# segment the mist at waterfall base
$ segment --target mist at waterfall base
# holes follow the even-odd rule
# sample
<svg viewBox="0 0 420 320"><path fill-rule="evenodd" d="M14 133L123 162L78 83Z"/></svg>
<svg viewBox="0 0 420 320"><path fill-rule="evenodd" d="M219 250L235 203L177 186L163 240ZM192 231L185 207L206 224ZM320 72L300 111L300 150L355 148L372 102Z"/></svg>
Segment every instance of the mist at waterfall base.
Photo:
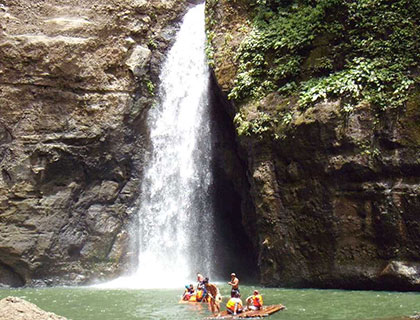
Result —
<svg viewBox="0 0 420 320"><path fill-rule="evenodd" d="M205 54L204 3L189 10L185 16L173 46L168 53L162 68L158 93L159 103L149 111L147 123L150 129L151 149L147 161L141 189L140 206L137 213L139 221L138 268L132 275L102 285L106 287L157 288L182 287L196 278L195 274L199 272L211 277L212 273L211 263L214 259L213 254L213 211L209 190L212 180L210 167L211 155L211 137L208 98L209 72Z"/></svg>

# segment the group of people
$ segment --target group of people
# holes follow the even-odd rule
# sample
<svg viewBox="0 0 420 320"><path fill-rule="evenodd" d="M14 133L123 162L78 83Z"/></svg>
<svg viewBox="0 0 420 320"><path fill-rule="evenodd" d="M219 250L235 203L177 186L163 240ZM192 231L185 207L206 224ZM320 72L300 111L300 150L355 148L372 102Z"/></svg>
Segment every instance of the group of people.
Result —
<svg viewBox="0 0 420 320"><path fill-rule="evenodd" d="M196 290L194 290L194 286L191 284L185 286L185 290L182 299L187 301L204 302L208 302L213 313L220 313L220 303L222 299L220 292L216 285L212 283L210 283L208 277L205 278L200 274L198 272L197 277L198 284L197 282Z"/></svg>
<svg viewBox="0 0 420 320"><path fill-rule="evenodd" d="M209 283L209 279L204 277L198 273L197 276L197 281L196 292L192 284L185 286L185 290L182 299L187 301L208 302L213 314L220 314L220 305L222 298L219 290L215 284ZM244 311L251 310L260 310L263 306L263 299L258 290L254 290L253 294L246 299L246 305L244 308L241 298L239 287L239 280L235 273L231 273L231 279L228 283L231 287L231 295L226 305L227 312L232 315L236 315Z"/></svg>

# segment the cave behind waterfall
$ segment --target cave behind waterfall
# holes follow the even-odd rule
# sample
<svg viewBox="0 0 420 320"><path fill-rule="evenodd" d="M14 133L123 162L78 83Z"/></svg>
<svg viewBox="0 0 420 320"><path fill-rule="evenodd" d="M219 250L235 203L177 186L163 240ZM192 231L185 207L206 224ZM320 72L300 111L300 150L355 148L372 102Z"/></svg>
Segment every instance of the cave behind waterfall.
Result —
<svg viewBox="0 0 420 320"><path fill-rule="evenodd" d="M241 159L236 141L235 129L232 122L233 109L229 102L223 95L213 77L210 82L210 95L209 99L211 116L213 152L212 168L214 177L213 186L213 201L215 221L215 235L214 246L217 265L214 272L217 280L228 280L231 272L235 272L241 280L251 283L257 281L258 274L257 257L250 236L256 234L252 222L255 211L249 193L249 185L246 174L246 163Z"/></svg>

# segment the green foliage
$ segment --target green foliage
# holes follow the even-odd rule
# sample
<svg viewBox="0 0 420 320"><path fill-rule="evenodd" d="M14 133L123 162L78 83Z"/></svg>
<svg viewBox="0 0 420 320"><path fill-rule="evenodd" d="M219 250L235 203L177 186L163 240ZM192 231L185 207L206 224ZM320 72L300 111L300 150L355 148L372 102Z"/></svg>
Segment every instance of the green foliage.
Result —
<svg viewBox="0 0 420 320"><path fill-rule="evenodd" d="M145 83L147 89L149 93L153 96L154 94L155 86L151 80L146 80Z"/></svg>
<svg viewBox="0 0 420 320"><path fill-rule="evenodd" d="M206 41L205 52L207 59L208 64L210 67L214 67L215 66L214 59L214 52L213 48L211 44L214 37L214 33L212 32L207 31L206 34Z"/></svg>
<svg viewBox="0 0 420 320"><path fill-rule="evenodd" d="M206 12L205 17L206 15L206 22L205 20L206 26L206 44L205 51L207 59L207 61L210 67L214 67L215 66L214 59L214 52L212 44L212 42L215 36L214 32L210 31L216 24L216 20L217 20L215 16L216 9L215 9L217 5L219 0L207 0L206 2L206 6L205 10Z"/></svg>
<svg viewBox="0 0 420 320"><path fill-rule="evenodd" d="M305 107L328 97L340 97L347 101L356 103L360 101L367 101L384 109L391 107L397 107L403 104L408 98L407 92L414 81L401 70L397 70L401 67L397 65L392 68L383 65L379 59L371 60L363 58L355 58L352 62L348 63L348 67L344 70L332 74L327 77L321 78L315 78L303 83L300 98L300 106Z"/></svg>
<svg viewBox="0 0 420 320"><path fill-rule="evenodd" d="M277 120L272 118L266 113L262 112L258 112L255 117L250 120L246 120L246 117L241 113L237 113L234 119L234 121L238 135L242 136L246 136L255 135L261 138L266 134L273 135L274 133L274 126L277 122Z"/></svg>
<svg viewBox="0 0 420 320"><path fill-rule="evenodd" d="M148 43L148 47L152 49L156 49L158 46L154 39L149 39Z"/></svg>
<svg viewBox="0 0 420 320"><path fill-rule="evenodd" d="M239 66L234 88L230 91L229 98L239 100L260 99L273 91L283 94L298 93L300 108L305 108L317 102L330 98L341 98L346 106L346 110L351 110L352 106L363 101L367 101L383 110L402 106L406 102L410 89L420 81L414 74L420 68L420 0L298 0L294 1L256 0L248 0L256 9L252 31L242 43L236 56Z"/></svg>
<svg viewBox="0 0 420 320"><path fill-rule="evenodd" d="M206 3L205 11L206 21L205 21L207 29L209 29L213 27L217 22L216 23L215 12L216 11L215 9L217 5L219 0L207 0Z"/></svg>

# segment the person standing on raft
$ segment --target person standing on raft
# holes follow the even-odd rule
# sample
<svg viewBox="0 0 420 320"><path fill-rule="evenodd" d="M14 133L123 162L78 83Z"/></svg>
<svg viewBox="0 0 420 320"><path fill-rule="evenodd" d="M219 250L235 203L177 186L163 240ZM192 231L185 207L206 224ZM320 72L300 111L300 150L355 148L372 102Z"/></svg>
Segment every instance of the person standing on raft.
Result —
<svg viewBox="0 0 420 320"><path fill-rule="evenodd" d="M259 294L258 290L254 290L253 295L247 298L246 300L247 306L246 308L250 310L261 310L263 306L263 299L261 295Z"/></svg>
<svg viewBox="0 0 420 320"><path fill-rule="evenodd" d="M197 279L198 283L197 284L197 288L196 292L197 302L205 302L206 300L207 292L206 287L204 283L204 276L199 273L197 273Z"/></svg>
<svg viewBox="0 0 420 320"><path fill-rule="evenodd" d="M209 283L209 279L205 277L204 283L207 291L207 295L209 299L210 309L211 307L211 312L214 314L220 315L220 303L222 300L219 290L215 284Z"/></svg>
<svg viewBox="0 0 420 320"><path fill-rule="evenodd" d="M236 293L240 294L239 287L239 279L237 278L235 273L231 273L231 281L227 283L232 286L231 293L231 297L234 297Z"/></svg>

